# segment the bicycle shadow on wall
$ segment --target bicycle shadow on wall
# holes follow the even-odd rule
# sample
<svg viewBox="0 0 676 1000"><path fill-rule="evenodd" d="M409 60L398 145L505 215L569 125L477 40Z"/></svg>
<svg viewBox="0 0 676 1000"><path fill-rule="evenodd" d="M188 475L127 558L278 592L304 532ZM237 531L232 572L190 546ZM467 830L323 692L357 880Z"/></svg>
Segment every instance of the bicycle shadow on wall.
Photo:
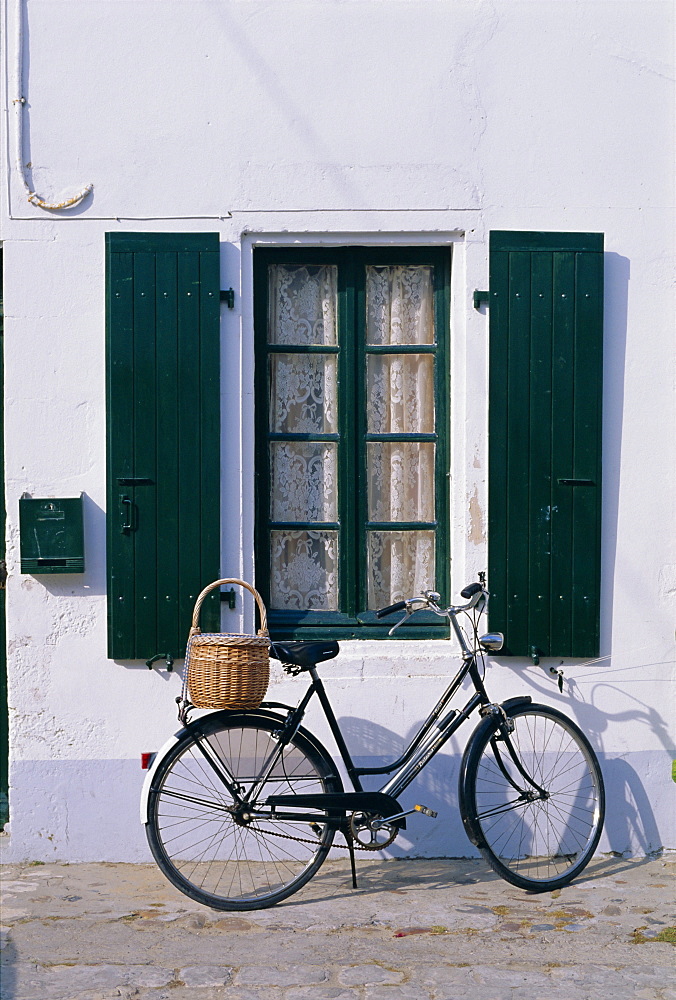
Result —
<svg viewBox="0 0 676 1000"><path fill-rule="evenodd" d="M453 857L476 858L480 855L467 838L459 811L457 790L462 752L457 737L452 737L444 748L428 762L412 784L398 797L403 809L409 809L416 803L421 803L438 813L437 819L433 820L417 816L409 817L407 828L385 852L388 858L418 857L435 858L452 856L449 850L452 846L456 851ZM420 727L422 720L412 725L407 735L402 737L382 726L357 717L343 716L338 720L356 767L369 767L384 766L398 758ZM362 779L365 790L376 790L387 781L388 775L366 775Z"/></svg>
<svg viewBox="0 0 676 1000"><path fill-rule="evenodd" d="M575 678L570 678L569 686L575 711L584 726L588 736L597 749L606 785L606 814L604 840L608 843L610 850L619 855L641 853L646 855L661 850L664 846L650 797L639 773L622 755L610 756L603 751L602 733L611 725L628 726L634 729L639 725L647 727L654 735L672 760L676 757L676 745L671 738L666 722L653 706L646 704L623 688L604 682L594 684L590 700L584 700ZM633 702L634 707L612 712L600 710L594 702L605 690Z"/></svg>
<svg viewBox="0 0 676 1000"><path fill-rule="evenodd" d="M449 742L450 753L441 752L430 760L411 787L400 796L402 807L409 810L419 801L439 814L433 822L421 817L410 817L407 828L384 853L388 858L477 858L479 853L467 836L462 821L458 798L458 782L463 751L459 741L454 736ZM527 859L545 855L551 848L538 824L538 813L533 812L531 822L524 824L526 816L520 813L518 821L510 806L512 795L509 785L502 781L497 762L489 757L482 764L482 799L495 818L492 825L494 834L505 849L513 850L516 844L525 870L529 867ZM420 726L412 728L407 740L399 738L384 727L355 718L341 718L341 726L358 766L383 766L397 757ZM589 786L575 786L565 768L562 780L577 803L578 816L584 815L592 804ZM581 848L576 831L561 822L558 834L559 838L557 855L572 856ZM544 761L533 762L529 768L532 773L554 773L559 754L551 751L549 764ZM383 776L371 776L364 779L365 787L376 789L383 781ZM508 758L501 761L499 768L513 770ZM469 726L464 734L463 745L472 733ZM519 774L513 771L513 779L519 780ZM554 827L547 831L547 836L556 831ZM576 805L571 801L571 810L575 813Z"/></svg>
<svg viewBox="0 0 676 1000"><path fill-rule="evenodd" d="M605 679L611 671L615 678L621 670L610 668L608 656L598 670L581 665L564 666L564 689L562 693L547 681L543 682L532 670L528 675L530 693L537 699L541 698L574 717L587 736L599 759L606 787L606 815L601 846L617 855L654 853L664 847L650 797L639 773L622 755L612 756L604 749L604 735L612 725L626 727L646 726L655 736L670 758L676 758L676 745L671 737L667 723L654 707L645 703L627 690L627 681L622 688ZM615 701L620 697L634 706L618 711L609 711L596 704L601 698L608 703L611 692ZM624 669L635 674L660 664L637 664ZM644 740L635 740L636 745L646 745ZM579 672L577 677L570 674L577 668ZM582 687L591 688L587 694Z"/></svg>
<svg viewBox="0 0 676 1000"><path fill-rule="evenodd" d="M411 808L415 802L421 802L438 812L437 819L431 821L423 817L409 817L409 825L386 850L369 853L360 852L358 858L359 887L361 891L412 891L425 888L440 888L498 881L499 877L479 855L465 833L459 810L458 785L462 748L471 732L470 726L449 741L450 753L441 752L432 759L400 798L403 809ZM356 766L382 766L398 757L421 723L412 726L407 736L401 736L384 727L357 717L341 717L340 725ZM651 809L643 813L647 800L633 770L622 760L606 762L607 782L614 789L620 780L630 788L637 808L643 816L647 830L650 825ZM305 894L314 891L323 897L349 896L352 891L345 888L346 873L334 870L340 852L334 852L334 867L330 863L316 876L312 887L306 887ZM638 862L607 855L595 857L576 881L612 877ZM538 829L531 827L525 835L521 829L520 837L524 858L537 852ZM364 776L364 788L377 788L385 780L383 776ZM621 810L614 810L613 828L619 835ZM571 845L561 841L561 854L568 854ZM395 863L399 860L414 862L404 869ZM290 900L281 905L294 905Z"/></svg>
<svg viewBox="0 0 676 1000"><path fill-rule="evenodd" d="M612 756L604 749L604 735L612 725L636 727L638 723L649 728L671 759L676 758L676 748L664 719L655 709L616 685L594 682L594 678L608 672L607 666L593 672L581 665L579 678L570 675L576 664L564 667L564 691L560 693L555 684L528 669L527 684L534 701L542 701L573 715L589 739L599 758L606 785L606 812L604 833L599 853L591 866L598 875L601 855L609 852L617 857L633 856L635 865L642 855L653 855L664 846L651 800L639 772L622 755ZM401 798L404 808L409 808L418 800L439 813L438 821L432 823L415 817L409 827L386 852L388 857L477 857L478 853L467 838L458 809L458 778L464 743L471 733L471 727L464 727L425 768ZM412 726L407 737L401 737L383 727L360 718L344 717L341 724L357 766L382 765L397 758L418 726ZM634 703L634 708L612 712L600 708L596 702L602 692L608 690ZM501 665L510 667L524 681L524 664L501 661ZM365 788L376 788L387 779L377 776L364 779ZM589 694L582 690L589 682L593 685ZM649 665L626 668L638 671Z"/></svg>

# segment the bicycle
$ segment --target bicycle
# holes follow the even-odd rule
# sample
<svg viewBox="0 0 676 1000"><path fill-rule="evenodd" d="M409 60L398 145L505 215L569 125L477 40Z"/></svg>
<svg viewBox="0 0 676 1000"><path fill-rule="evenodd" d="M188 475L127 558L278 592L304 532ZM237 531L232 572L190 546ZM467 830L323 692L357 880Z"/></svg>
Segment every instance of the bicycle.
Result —
<svg viewBox="0 0 676 1000"><path fill-rule="evenodd" d="M355 849L381 850L391 844L412 814L438 815L422 804L404 811L397 798L475 710L481 717L464 750L459 777L459 806L466 834L497 874L519 888L539 892L561 888L582 872L594 853L602 831L605 807L604 784L596 755L580 728L555 708L533 703L530 696L513 697L500 704L491 702L484 687L485 653L502 649L501 633L479 634L479 621L489 602L482 575L460 593L468 603L441 609L439 594L429 591L376 612L379 618L404 610L390 635L416 611L427 609L448 619L462 650L462 666L399 758L381 767L355 767L316 667L340 651L336 641L272 642L271 653L292 676L308 671L311 684L295 707L269 701L253 711L218 711L188 722L189 703L183 705L184 728L158 754L143 786L142 817L153 856L167 879L190 898L218 910L247 910L271 906L296 892L314 876L327 856L338 831L344 836L356 888ZM347 792L329 751L301 723L312 696L319 699L353 789ZM463 708L451 708L449 704L468 674L475 690ZM367 775L392 775L378 791L364 791L360 779ZM457 619L465 613L471 622L471 643Z"/></svg>

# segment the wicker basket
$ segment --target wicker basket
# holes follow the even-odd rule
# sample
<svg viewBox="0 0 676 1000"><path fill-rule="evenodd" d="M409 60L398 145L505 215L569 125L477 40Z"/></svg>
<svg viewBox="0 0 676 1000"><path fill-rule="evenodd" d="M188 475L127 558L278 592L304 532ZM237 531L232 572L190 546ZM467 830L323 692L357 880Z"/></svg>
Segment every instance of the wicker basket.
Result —
<svg viewBox="0 0 676 1000"><path fill-rule="evenodd" d="M195 604L186 653L186 679L191 703L198 708L223 709L254 709L260 705L265 695L269 680L269 643L265 606L258 592L246 582L235 579L224 579L210 583L199 595ZM198 624L201 605L208 592L225 584L234 584L243 587L253 595L260 613L260 628L257 636L224 633L202 634Z"/></svg>

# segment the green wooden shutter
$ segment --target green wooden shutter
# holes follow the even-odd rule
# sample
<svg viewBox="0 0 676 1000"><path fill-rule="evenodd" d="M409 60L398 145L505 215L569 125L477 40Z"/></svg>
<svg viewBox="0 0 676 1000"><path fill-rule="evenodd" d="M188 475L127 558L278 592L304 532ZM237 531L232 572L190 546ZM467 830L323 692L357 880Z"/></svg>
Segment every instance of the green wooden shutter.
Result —
<svg viewBox="0 0 676 1000"><path fill-rule="evenodd" d="M183 656L193 603L201 588L220 576L220 541L219 234L153 234L107 233L106 240L107 314L107 460L108 656L117 659L147 659L158 653ZM203 605L201 621L205 630L218 629L220 607L217 593Z"/></svg>
<svg viewBox="0 0 676 1000"><path fill-rule="evenodd" d="M491 232L490 237L489 514L489 547L490 628L505 632L505 650L511 654L587 657L599 656L601 469L603 234Z"/></svg>

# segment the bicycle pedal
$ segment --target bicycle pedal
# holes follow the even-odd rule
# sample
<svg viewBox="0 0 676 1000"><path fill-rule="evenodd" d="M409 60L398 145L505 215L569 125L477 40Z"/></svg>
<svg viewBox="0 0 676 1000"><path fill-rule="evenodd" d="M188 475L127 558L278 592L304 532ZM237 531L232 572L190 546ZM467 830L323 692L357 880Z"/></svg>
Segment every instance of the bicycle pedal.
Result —
<svg viewBox="0 0 676 1000"><path fill-rule="evenodd" d="M429 808L419 804L414 805L414 810L432 818L436 818L439 814L437 812Z"/></svg>

